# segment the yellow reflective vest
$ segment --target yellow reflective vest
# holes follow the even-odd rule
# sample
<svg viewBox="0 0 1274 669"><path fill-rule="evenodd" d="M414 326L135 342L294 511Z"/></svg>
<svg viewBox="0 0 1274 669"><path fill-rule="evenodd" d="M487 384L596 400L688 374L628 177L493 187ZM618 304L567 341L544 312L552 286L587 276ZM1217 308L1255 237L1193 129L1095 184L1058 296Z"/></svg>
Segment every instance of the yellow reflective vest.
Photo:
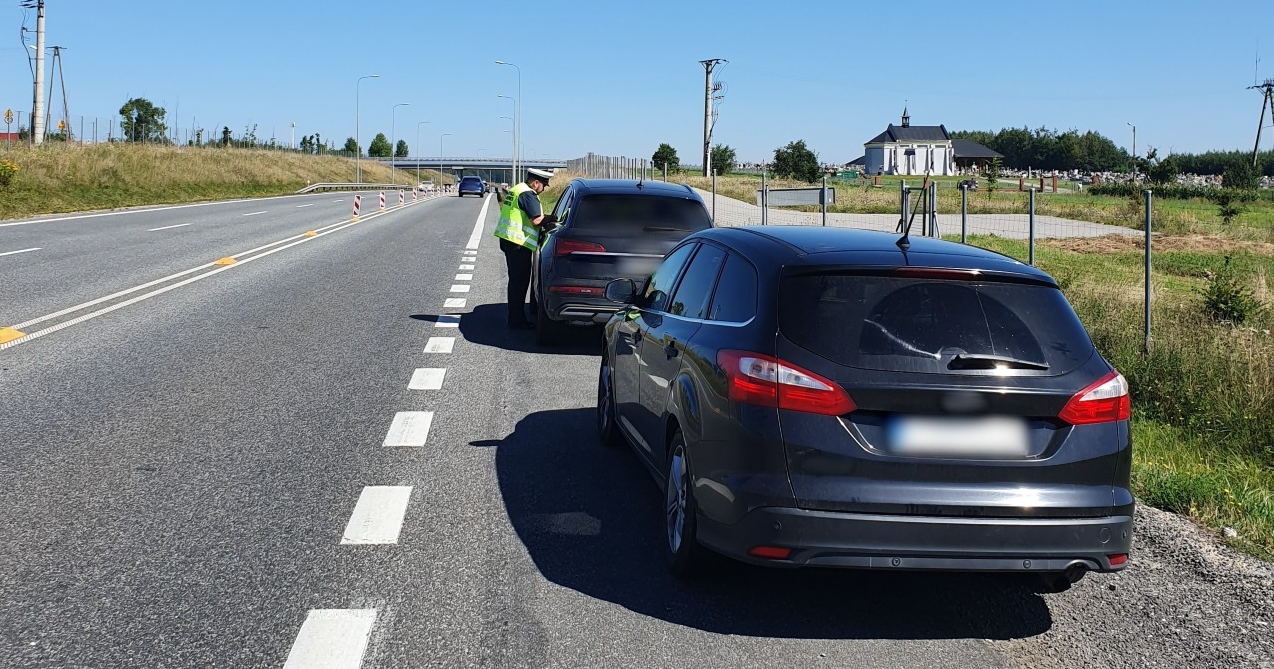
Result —
<svg viewBox="0 0 1274 669"><path fill-rule="evenodd" d="M534 251L538 249L539 230L531 221L527 214L518 207L518 200L521 194L533 190L523 181L512 188L501 207L500 219L494 233L496 237L506 240Z"/></svg>

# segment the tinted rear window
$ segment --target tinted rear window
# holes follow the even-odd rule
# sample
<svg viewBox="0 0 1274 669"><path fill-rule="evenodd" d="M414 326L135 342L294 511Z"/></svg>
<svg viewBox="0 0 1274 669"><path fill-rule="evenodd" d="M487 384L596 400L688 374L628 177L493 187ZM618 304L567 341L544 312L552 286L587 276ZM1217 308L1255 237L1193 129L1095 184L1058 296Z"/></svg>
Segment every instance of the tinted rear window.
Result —
<svg viewBox="0 0 1274 669"><path fill-rule="evenodd" d="M839 364L875 370L935 373L995 373L1056 375L1071 372L1094 353L1091 340L1059 290L1042 286L993 282L976 282L836 274L786 277L780 283L779 317L782 334L804 348Z"/></svg>
<svg viewBox="0 0 1274 669"><path fill-rule="evenodd" d="M693 232L709 228L711 224L706 209L696 201L678 198L642 195L592 195L581 200L570 222L571 227L580 230L628 231L634 234L672 235L679 239Z"/></svg>

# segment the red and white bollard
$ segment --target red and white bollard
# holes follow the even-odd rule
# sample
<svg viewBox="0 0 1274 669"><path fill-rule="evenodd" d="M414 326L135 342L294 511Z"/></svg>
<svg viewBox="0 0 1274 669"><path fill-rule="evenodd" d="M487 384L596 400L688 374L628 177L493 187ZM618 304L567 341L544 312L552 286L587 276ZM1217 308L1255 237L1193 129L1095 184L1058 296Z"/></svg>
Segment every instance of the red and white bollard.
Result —
<svg viewBox="0 0 1274 669"><path fill-rule="evenodd" d="M386 196L383 190L379 194L379 211L384 212L386 208Z"/></svg>
<svg viewBox="0 0 1274 669"><path fill-rule="evenodd" d="M413 193L412 198L413 203L417 202L418 200L418 187L414 187L412 193Z"/></svg>
<svg viewBox="0 0 1274 669"><path fill-rule="evenodd" d="M399 201L398 206L401 207L405 205L405 191L400 189L399 192Z"/></svg>
<svg viewBox="0 0 1274 669"><path fill-rule="evenodd" d="M353 208L353 212L352 216L351 221L356 222L359 220L359 216L361 203L361 195L355 195L354 199Z"/></svg>

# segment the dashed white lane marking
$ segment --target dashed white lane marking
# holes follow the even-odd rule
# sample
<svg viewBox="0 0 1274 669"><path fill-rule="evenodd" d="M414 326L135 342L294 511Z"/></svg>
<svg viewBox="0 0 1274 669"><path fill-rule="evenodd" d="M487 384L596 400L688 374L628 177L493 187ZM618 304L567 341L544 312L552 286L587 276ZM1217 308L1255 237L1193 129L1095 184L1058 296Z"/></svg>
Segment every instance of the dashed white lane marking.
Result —
<svg viewBox="0 0 1274 669"><path fill-rule="evenodd" d="M455 293L466 293L470 291L470 286L466 284L455 284L450 287L450 292Z"/></svg>
<svg viewBox="0 0 1274 669"><path fill-rule="evenodd" d="M377 613L376 609L316 609L309 612L284 665L284 669L356 669L360 668Z"/></svg>
<svg viewBox="0 0 1274 669"><path fill-rule="evenodd" d="M444 305L445 308L462 308L466 306L467 302L466 298L446 298Z"/></svg>
<svg viewBox="0 0 1274 669"><path fill-rule="evenodd" d="M476 256L470 255L466 255L462 257L462 261L465 262L476 262Z"/></svg>
<svg viewBox="0 0 1274 669"><path fill-rule="evenodd" d="M455 337L431 337L428 341L424 349L424 353L449 353L453 352Z"/></svg>
<svg viewBox="0 0 1274 669"><path fill-rule="evenodd" d="M409 383L409 390L441 390L446 372L446 368L419 368L415 370Z"/></svg>
<svg viewBox="0 0 1274 669"><path fill-rule="evenodd" d="M433 418L433 412L423 411L410 411L406 412L398 412L394 418L383 444L386 447L421 447L425 445Z"/></svg>
<svg viewBox="0 0 1274 669"><path fill-rule="evenodd" d="M345 201L343 199L340 199L332 201L334 203L340 203Z"/></svg>
<svg viewBox="0 0 1274 669"><path fill-rule="evenodd" d="M457 268L460 270L469 270L471 271L475 269L475 266L472 264L462 264Z"/></svg>
<svg viewBox="0 0 1274 669"><path fill-rule="evenodd" d="M268 211L259 211L257 212L246 213L242 215L246 217L258 215L268 213Z"/></svg>
<svg viewBox="0 0 1274 669"><path fill-rule="evenodd" d="M397 544L406 511L413 488L409 486L368 486L363 489L345 529L340 544L345 545Z"/></svg>
<svg viewBox="0 0 1274 669"><path fill-rule="evenodd" d="M488 195L484 198L484 202L476 221L473 231L466 246L467 249L476 249L478 248L488 210L491 200L491 195Z"/></svg>
<svg viewBox="0 0 1274 669"><path fill-rule="evenodd" d="M439 315L435 324L435 327L440 328L458 328L460 321L460 315Z"/></svg>
<svg viewBox="0 0 1274 669"><path fill-rule="evenodd" d="M174 225L166 226L150 229L146 231L159 231L188 226L192 224L178 224Z"/></svg>
<svg viewBox="0 0 1274 669"><path fill-rule="evenodd" d="M34 247L36 248L31 248L20 250L0 253L0 256L14 255L17 254L36 251L41 250L42 247Z"/></svg>
<svg viewBox="0 0 1274 669"><path fill-rule="evenodd" d="M473 273L460 273L456 275L454 280L459 281L473 281Z"/></svg>
<svg viewBox="0 0 1274 669"><path fill-rule="evenodd" d="M303 208L307 207L314 206L314 203L310 203L308 204L298 205L297 208Z"/></svg>

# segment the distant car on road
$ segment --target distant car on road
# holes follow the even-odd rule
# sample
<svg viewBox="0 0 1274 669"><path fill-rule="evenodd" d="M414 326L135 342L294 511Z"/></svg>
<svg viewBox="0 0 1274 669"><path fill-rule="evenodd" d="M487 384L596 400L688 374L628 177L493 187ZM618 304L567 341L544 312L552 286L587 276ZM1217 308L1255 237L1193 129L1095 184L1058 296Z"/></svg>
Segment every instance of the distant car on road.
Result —
<svg viewBox="0 0 1274 669"><path fill-rule="evenodd" d="M549 231L534 259L532 286L536 307L536 334L539 344L554 344L561 338L568 323L585 324L604 323L618 307L603 296L606 284L614 278L643 279L653 272L667 252L688 235L712 227L712 220L703 201L690 187L653 181L574 179L559 198L554 211L559 223Z"/></svg>
<svg viewBox="0 0 1274 669"><path fill-rule="evenodd" d="M473 194L482 197L485 192L485 186L481 178L477 176L463 176L460 181L458 187L458 192L461 197L467 194Z"/></svg>
<svg viewBox="0 0 1274 669"><path fill-rule="evenodd" d="M1043 272L995 252L919 237L903 252L894 234L832 228L775 226L707 229L680 242L647 281L612 280L605 292L619 310L605 326L597 396L597 428L604 443L628 442L664 490L664 553L674 575L686 575L700 565L704 548L753 564L782 567L821 566L907 570L1010 572L1036 576L1044 590L1063 591L1089 571L1110 572L1126 568L1133 527L1129 384L1098 352L1054 280Z"/></svg>

